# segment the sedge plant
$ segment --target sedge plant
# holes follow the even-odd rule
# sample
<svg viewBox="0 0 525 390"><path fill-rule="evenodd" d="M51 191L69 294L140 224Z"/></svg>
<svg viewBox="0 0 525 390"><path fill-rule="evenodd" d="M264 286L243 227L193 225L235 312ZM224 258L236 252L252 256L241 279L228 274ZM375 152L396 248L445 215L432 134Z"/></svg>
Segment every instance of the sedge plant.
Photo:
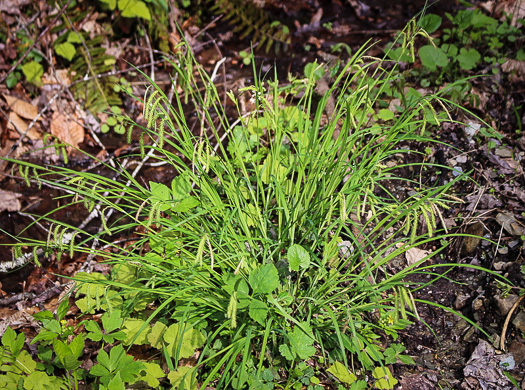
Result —
<svg viewBox="0 0 525 390"><path fill-rule="evenodd" d="M413 247L435 242L443 212L453 200L445 194L454 183L425 188L416 175L423 163L397 164L399 156L411 152L411 144L432 141L425 136L429 111L439 124L434 102L440 96L423 96L381 122L374 116L381 90L396 77L395 64L365 56L365 47L353 55L323 97L316 94L315 66L305 79L294 81L293 88L281 86L276 76L267 80L255 76L255 83L239 92L249 96L256 107L249 113L240 112L237 94L227 94L238 115L227 114L216 86L189 51L181 48L173 82L185 85L185 96L176 95L174 104L153 80L144 99L144 123L139 124L126 117L130 131L140 132L138 158L148 157L170 165L176 176L163 182L140 182L122 166L104 165L120 175L118 179L92 171L80 172L64 167L43 167L18 160L29 180L58 187L72 194L69 204L82 203L103 220L103 227L97 235L56 220L46 243L24 239L24 245L59 253L95 253L98 260L112 263L115 269L134 270L131 282L116 278L77 276L77 282L117 290L124 300L97 293L88 310L100 309L100 301L108 300L106 308L129 316L142 296L155 303L153 311L143 317L128 346L157 321L165 323L154 330L160 336L170 328L170 342L159 344L170 371L172 384L180 388L296 388L301 377L314 383L320 379L296 373L306 368L305 363L357 389L367 385L358 375L371 371L375 387L392 389L396 382L386 365L397 362L414 363L400 344L387 345L418 316L408 279L431 254L396 274L387 268L390 261ZM197 135L191 128L186 102L192 103L198 125L206 130ZM124 248L111 238L132 234L138 236L134 243ZM91 245L94 238L112 250L98 250ZM408 187L411 194L400 197L393 188ZM399 177L402 169L414 173L412 177ZM336 100L333 110L326 107L330 99ZM53 219L49 214L38 221ZM409 49L412 37L404 43ZM111 209L114 217L105 219Z"/></svg>

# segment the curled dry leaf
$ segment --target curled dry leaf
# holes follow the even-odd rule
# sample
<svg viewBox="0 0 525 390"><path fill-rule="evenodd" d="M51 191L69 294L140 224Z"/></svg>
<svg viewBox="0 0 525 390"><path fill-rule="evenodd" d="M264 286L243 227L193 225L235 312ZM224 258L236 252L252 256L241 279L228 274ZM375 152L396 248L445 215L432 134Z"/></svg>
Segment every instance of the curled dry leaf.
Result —
<svg viewBox="0 0 525 390"><path fill-rule="evenodd" d="M23 196L20 194L9 191L0 190L0 212L7 210L8 212L12 212L19 211L21 207L21 204L18 198Z"/></svg>
<svg viewBox="0 0 525 390"><path fill-rule="evenodd" d="M79 120L75 114L71 115L69 117L63 114L55 112L52 117L51 124L50 123L51 134L57 137L61 141L70 145L75 148L84 141L84 128L80 125Z"/></svg>
<svg viewBox="0 0 525 390"><path fill-rule="evenodd" d="M501 69L505 72L510 74L510 80L514 82L525 81L525 61L521 61L513 59L508 60L502 64Z"/></svg>
<svg viewBox="0 0 525 390"><path fill-rule="evenodd" d="M432 252L429 251L420 249L416 247L415 247L408 249L405 253L406 258L408 266L418 262L427 256Z"/></svg>
<svg viewBox="0 0 525 390"><path fill-rule="evenodd" d="M21 135L25 134L32 141L41 139L41 134L33 127L27 131L28 123L18 116L15 111L9 112L9 118L10 122L8 124L7 129L14 130Z"/></svg>
<svg viewBox="0 0 525 390"><path fill-rule="evenodd" d="M9 95L3 94L4 97L11 110L21 117L29 120L33 120L37 117L38 113L37 107L29 103L15 97Z"/></svg>

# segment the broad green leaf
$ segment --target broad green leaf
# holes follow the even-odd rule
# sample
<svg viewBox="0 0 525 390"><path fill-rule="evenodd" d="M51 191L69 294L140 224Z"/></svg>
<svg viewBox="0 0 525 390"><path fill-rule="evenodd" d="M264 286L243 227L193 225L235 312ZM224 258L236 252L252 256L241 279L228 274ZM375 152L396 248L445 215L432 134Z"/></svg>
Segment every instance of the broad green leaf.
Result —
<svg viewBox="0 0 525 390"><path fill-rule="evenodd" d="M340 381L347 384L351 384L357 380L357 379L356 375L351 372L341 363L337 361L335 361L333 365L328 368L327 371L332 374Z"/></svg>
<svg viewBox="0 0 525 390"><path fill-rule="evenodd" d="M295 271L299 271L299 268L303 269L307 269L310 264L310 254L301 246L297 244L293 244L288 250L288 258L289 266L290 270Z"/></svg>
<svg viewBox="0 0 525 390"><path fill-rule="evenodd" d="M82 355L85 343L84 344L84 339L82 334L79 334L70 342L68 346L73 356L77 359Z"/></svg>
<svg viewBox="0 0 525 390"><path fill-rule="evenodd" d="M147 337L149 344L155 348L160 349L162 348L163 338L164 334L168 328L166 325L160 322L156 322Z"/></svg>
<svg viewBox="0 0 525 390"><path fill-rule="evenodd" d="M48 390L53 388L52 383L52 378L47 375L47 373L40 371L34 371L28 376L24 380L24 389L29 390Z"/></svg>
<svg viewBox="0 0 525 390"><path fill-rule="evenodd" d="M458 52L458 48L456 45L452 44L443 44L441 47L444 52L450 57L448 58L453 58L457 56Z"/></svg>
<svg viewBox="0 0 525 390"><path fill-rule="evenodd" d="M445 52L441 48L430 45L426 45L421 47L418 52L422 62L424 66L425 66L434 72L438 67L443 67L447 65L449 60Z"/></svg>
<svg viewBox="0 0 525 390"><path fill-rule="evenodd" d="M171 184L172 190L172 198L176 201L180 201L188 197L191 191L191 186L189 174L188 172L184 172L178 176L173 179Z"/></svg>
<svg viewBox="0 0 525 390"><path fill-rule="evenodd" d="M23 347L25 339L25 337L23 333L16 335L16 332L12 328L8 326L4 332L2 336L2 344L9 349L11 356L15 357L19 354Z"/></svg>
<svg viewBox="0 0 525 390"><path fill-rule="evenodd" d="M129 285L137 279L136 273L138 268L134 265L125 263L114 267L112 270L114 277L114 281L118 283L123 283L121 284Z"/></svg>
<svg viewBox="0 0 525 390"><path fill-rule="evenodd" d="M257 322L264 326L265 325L265 321L268 313L268 309L267 305L263 302L255 299L250 300L249 309L249 314L252 319Z"/></svg>
<svg viewBox="0 0 525 390"><path fill-rule="evenodd" d="M82 39L79 33L73 31L68 34L67 41L71 43L82 43Z"/></svg>
<svg viewBox="0 0 525 390"><path fill-rule="evenodd" d="M178 352L178 358L189 358L194 354L196 349L202 347L206 340L202 333L197 330L192 328L184 330L181 329L181 325L179 323L170 325L163 335L164 340L168 345L167 349L173 359L177 356L177 350Z"/></svg>
<svg viewBox="0 0 525 390"><path fill-rule="evenodd" d="M151 18L150 12L145 3L139 0L118 0L118 7L122 12L122 16L130 18L137 17L142 18L149 21Z"/></svg>
<svg viewBox="0 0 525 390"><path fill-rule="evenodd" d="M156 363L144 362L145 367L142 371L143 373L140 379L146 382L150 387L154 388L158 388L160 381L156 378L164 378L165 374L161 367Z"/></svg>
<svg viewBox="0 0 525 390"><path fill-rule="evenodd" d="M314 81L318 81L320 79L324 76L325 71L323 66L314 62L313 63L309 63L305 65L304 70L304 75L307 77L313 77Z"/></svg>
<svg viewBox="0 0 525 390"><path fill-rule="evenodd" d="M98 0L101 2L107 4L109 9L113 11L114 10L115 10L117 4L117 0Z"/></svg>
<svg viewBox="0 0 525 390"><path fill-rule="evenodd" d="M56 53L69 61L71 61L74 57L76 53L76 49L74 45L72 43L68 42L64 42L55 46L54 49Z"/></svg>
<svg viewBox="0 0 525 390"><path fill-rule="evenodd" d="M442 18L438 15L434 14L428 14L418 21L418 26L422 28L429 34L431 34L437 30L440 26L442 22Z"/></svg>
<svg viewBox="0 0 525 390"><path fill-rule="evenodd" d="M374 384L377 388L382 389L393 389L398 382L392 375L388 367L376 367L373 371L372 376L378 380Z"/></svg>
<svg viewBox="0 0 525 390"><path fill-rule="evenodd" d="M149 183L152 196L150 197L154 200L167 201L171 200L171 192L167 186L161 183L158 183L150 181Z"/></svg>
<svg viewBox="0 0 525 390"><path fill-rule="evenodd" d="M304 328L308 333L308 334L303 331L299 326L295 326L293 331L290 333L288 335L290 343L290 350L294 353L302 360L308 359L316 353L316 349L313 346L314 341L311 329L307 323L301 323L302 328Z"/></svg>
<svg viewBox="0 0 525 390"><path fill-rule="evenodd" d="M152 329L147 325L137 337L137 334L143 326L145 322L144 320L128 318L124 321L122 329L127 336L125 340L123 341L124 345L130 345L133 340L133 345L141 345L149 343L147 338L149 333Z"/></svg>
<svg viewBox="0 0 525 390"><path fill-rule="evenodd" d="M273 264L264 264L266 265L261 265L256 268L252 270L249 276L249 283L252 289L255 294L268 294L275 290L279 285L279 279L278 272L276 268Z"/></svg>
<svg viewBox="0 0 525 390"><path fill-rule="evenodd" d="M193 390L197 389L197 382L192 380L192 372L193 368L184 366L183 366L174 371L170 371L168 375L168 379L170 380L170 384L172 385L172 389L179 389L180 384L183 384L183 389L188 390Z"/></svg>
<svg viewBox="0 0 525 390"><path fill-rule="evenodd" d="M286 344L282 344L279 346L279 350L282 356L286 358L288 360L293 361L295 358L295 354L291 351L289 346Z"/></svg>
<svg viewBox="0 0 525 390"><path fill-rule="evenodd" d="M15 370L12 372L18 373L22 373L29 374L36 370L37 363L33 360L28 351L22 350L16 358L14 365Z"/></svg>
<svg viewBox="0 0 525 390"><path fill-rule="evenodd" d="M118 329L122 326L123 320L121 316L121 311L119 310L115 310L111 313L112 312L106 312L101 318L102 323L106 334Z"/></svg>
<svg viewBox="0 0 525 390"><path fill-rule="evenodd" d="M392 110L385 109L381 109L380 111L379 109L378 115L377 113L379 119L386 120L390 120L394 118L394 112L390 111Z"/></svg>
<svg viewBox="0 0 525 390"><path fill-rule="evenodd" d="M172 211L177 212L186 212L191 209L194 208L200 204L200 202L194 197L190 196L182 200L173 207L171 209Z"/></svg>
<svg viewBox="0 0 525 390"><path fill-rule="evenodd" d="M43 68L41 64L35 61L32 61L27 63L22 66L22 71L25 76L27 81L39 87L42 83L41 78L44 72Z"/></svg>
<svg viewBox="0 0 525 390"><path fill-rule="evenodd" d="M107 386L107 390L125 390L125 387L119 372L118 371L114 377L110 380Z"/></svg>
<svg viewBox="0 0 525 390"><path fill-rule="evenodd" d="M97 322L93 321L94 320L90 320L85 323L85 329L89 332L87 336L86 337L94 341L100 341L102 338L103 334L101 329Z"/></svg>
<svg viewBox="0 0 525 390"><path fill-rule="evenodd" d="M460 53L457 57L458 63L459 61L460 67L464 70L470 70L474 68L479 62L481 58L480 54L477 50L472 48L470 49L461 48Z"/></svg>
<svg viewBox="0 0 525 390"><path fill-rule="evenodd" d="M12 372L7 372L4 374L0 375L0 388L2 388L6 390L18 390L18 383L24 378L20 375Z"/></svg>

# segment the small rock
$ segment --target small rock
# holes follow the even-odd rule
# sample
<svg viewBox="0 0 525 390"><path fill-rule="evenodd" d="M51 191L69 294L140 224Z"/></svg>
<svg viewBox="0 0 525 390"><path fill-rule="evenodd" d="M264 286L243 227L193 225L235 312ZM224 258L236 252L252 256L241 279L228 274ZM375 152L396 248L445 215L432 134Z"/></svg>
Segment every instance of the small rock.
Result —
<svg viewBox="0 0 525 390"><path fill-rule="evenodd" d="M473 310L476 311L480 310L483 306L483 300L480 298L478 298L473 301L472 306Z"/></svg>
<svg viewBox="0 0 525 390"><path fill-rule="evenodd" d="M470 298L470 295L459 293L456 297L454 305L457 311L465 307L467 302Z"/></svg>
<svg viewBox="0 0 525 390"><path fill-rule="evenodd" d="M520 365L524 360L525 362L525 344L515 341L513 341L509 347L509 352L513 355L516 365Z"/></svg>
<svg viewBox="0 0 525 390"><path fill-rule="evenodd" d="M514 294L510 294L504 297L500 295L496 295L495 298L497 305L502 316L506 316L514 304L519 298L519 296Z"/></svg>
<svg viewBox="0 0 525 390"><path fill-rule="evenodd" d="M508 247L502 247L498 248L498 253L504 255L508 254Z"/></svg>
<svg viewBox="0 0 525 390"><path fill-rule="evenodd" d="M515 318L512 322L515 327L522 332L525 332L525 312L521 311L523 312L518 313Z"/></svg>
<svg viewBox="0 0 525 390"><path fill-rule="evenodd" d="M460 155L456 157L457 164L458 163L466 163L467 159L467 156L465 155Z"/></svg>
<svg viewBox="0 0 525 390"><path fill-rule="evenodd" d="M500 271L505 269L509 267L512 263L506 262L495 262L493 266L496 271Z"/></svg>
<svg viewBox="0 0 525 390"><path fill-rule="evenodd" d="M500 147L495 150L495 154L498 156L505 158L511 158L513 155L513 153L511 149L504 147Z"/></svg>

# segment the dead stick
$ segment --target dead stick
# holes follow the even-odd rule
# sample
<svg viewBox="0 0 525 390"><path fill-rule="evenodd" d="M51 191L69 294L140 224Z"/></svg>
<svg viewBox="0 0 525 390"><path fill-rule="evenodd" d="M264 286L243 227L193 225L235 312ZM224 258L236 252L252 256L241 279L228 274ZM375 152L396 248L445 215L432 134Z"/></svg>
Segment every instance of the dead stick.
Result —
<svg viewBox="0 0 525 390"><path fill-rule="evenodd" d="M525 295L522 295L514 304L510 310L506 318L503 328L500 340L500 348L501 350L505 350L505 338L507 329L511 318L513 313L519 305L521 301L525 298Z"/></svg>

